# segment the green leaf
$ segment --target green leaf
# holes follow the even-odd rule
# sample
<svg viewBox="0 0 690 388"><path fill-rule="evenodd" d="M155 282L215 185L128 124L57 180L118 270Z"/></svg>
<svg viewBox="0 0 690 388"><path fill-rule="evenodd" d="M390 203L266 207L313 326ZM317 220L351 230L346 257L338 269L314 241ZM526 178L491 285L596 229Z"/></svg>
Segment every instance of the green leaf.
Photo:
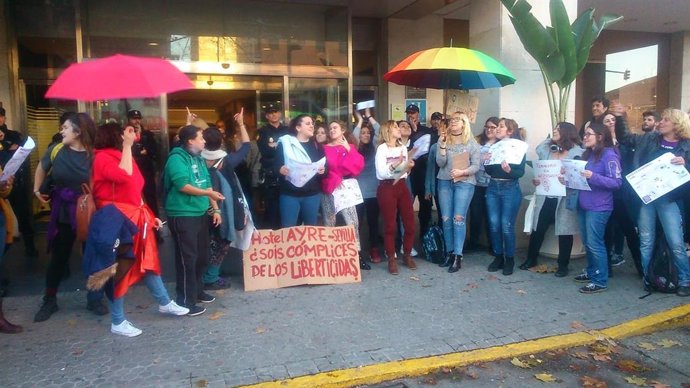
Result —
<svg viewBox="0 0 690 388"><path fill-rule="evenodd" d="M562 0L550 0L550 12L554 41L555 39L560 54L563 58L564 64L564 74L554 81L558 82L559 87L563 87L573 81L577 75L576 69L577 63L574 35L571 29L570 22L567 12Z"/></svg>
<svg viewBox="0 0 690 388"><path fill-rule="evenodd" d="M530 12L531 6L524 0L518 0L510 7L506 6L506 1L502 0L508 11L511 15L511 21L526 51L538 62L542 61L558 49L555 42L546 29Z"/></svg>
<svg viewBox="0 0 690 388"><path fill-rule="evenodd" d="M594 22L593 15L594 9L590 8L581 14L572 24L571 29L575 35L576 53L576 63L577 65L576 70L578 74L582 71L587 62L589 55L589 53L595 39L595 35L593 27Z"/></svg>

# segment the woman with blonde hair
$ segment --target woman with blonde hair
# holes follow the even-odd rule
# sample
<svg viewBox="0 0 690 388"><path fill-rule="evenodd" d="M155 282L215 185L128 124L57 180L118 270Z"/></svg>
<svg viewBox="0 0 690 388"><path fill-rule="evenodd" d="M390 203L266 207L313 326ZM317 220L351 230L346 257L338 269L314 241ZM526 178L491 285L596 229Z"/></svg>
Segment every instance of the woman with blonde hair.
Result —
<svg viewBox="0 0 690 388"><path fill-rule="evenodd" d="M377 196L384 225L384 245L388 258L388 272L394 275L398 274L395 249L396 221L396 216L399 212L404 228L403 243L403 264L412 270L416 270L416 265L411 255L415 227L412 200L409 190L405 181L409 172L414 165L414 161L409 158L407 148L402 143L402 137L400 129L395 121L389 120L381 125L379 143L375 157L376 175L380 182L377 191Z"/></svg>
<svg viewBox="0 0 690 388"><path fill-rule="evenodd" d="M475 175L479 169L480 159L480 148L472 135L469 119L464 113L456 112L451 115L447 130L443 131L439 140L434 146L436 150L436 162L440 169L437 175L438 183L439 200L442 217L442 224L447 252L446 261L440 266L450 266L447 272L452 273L456 272L461 268L466 231L466 219L468 208L473 196L476 183Z"/></svg>
<svg viewBox="0 0 690 388"><path fill-rule="evenodd" d="M645 287L653 286L653 279L649 278L649 264L654 251L654 245L656 238L656 225L658 221L661 225L678 273L678 281L677 296L690 296L690 266L685 248L683 236L683 223L688 221L682 219L682 205L684 190L687 190L687 184L675 189L650 203L642 205L639 213L638 224L641 247L642 263L645 276ZM623 142L633 147L636 151L633 158L633 168L635 169L667 153L671 153L675 156L669 162L674 165L681 165L690 171L690 120L687 113L677 109L666 109L658 126L658 131L653 131L640 135L625 133L623 137Z"/></svg>

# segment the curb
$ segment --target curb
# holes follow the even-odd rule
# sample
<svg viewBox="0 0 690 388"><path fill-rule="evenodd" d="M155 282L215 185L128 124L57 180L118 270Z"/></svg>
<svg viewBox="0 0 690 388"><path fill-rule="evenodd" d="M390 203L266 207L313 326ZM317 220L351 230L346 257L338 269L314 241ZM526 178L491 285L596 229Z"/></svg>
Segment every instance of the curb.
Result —
<svg viewBox="0 0 690 388"><path fill-rule="evenodd" d="M630 321L601 330L592 330L548 337L481 349L399 361L394 361L345 369L329 371L287 379L244 386L246 388L273 388L308 387L335 388L374 384L406 377L421 376L443 368L450 368L538 353L546 351L588 345L603 339L615 340L662 330L686 326L690 326L690 303L684 305Z"/></svg>

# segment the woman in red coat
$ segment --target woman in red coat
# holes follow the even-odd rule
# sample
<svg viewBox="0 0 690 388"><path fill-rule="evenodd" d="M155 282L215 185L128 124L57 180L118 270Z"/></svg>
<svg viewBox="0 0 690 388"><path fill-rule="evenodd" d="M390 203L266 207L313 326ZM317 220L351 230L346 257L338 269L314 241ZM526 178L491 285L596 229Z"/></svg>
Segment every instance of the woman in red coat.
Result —
<svg viewBox="0 0 690 388"><path fill-rule="evenodd" d="M124 297L129 287L143 278L152 295L159 304L158 312L174 315L186 315L189 310L176 304L169 296L160 276L160 264L154 231L162 226L162 221L154 216L150 208L142 201L142 194L144 179L132 156L132 148L136 135L133 128L129 126L123 130L118 124L109 123L99 127L95 139L95 155L92 172L93 194L98 209L111 203L137 226L138 232L134 237L133 247L134 259L125 261L119 260L112 298L111 317L111 332L130 337L143 333L124 318Z"/></svg>

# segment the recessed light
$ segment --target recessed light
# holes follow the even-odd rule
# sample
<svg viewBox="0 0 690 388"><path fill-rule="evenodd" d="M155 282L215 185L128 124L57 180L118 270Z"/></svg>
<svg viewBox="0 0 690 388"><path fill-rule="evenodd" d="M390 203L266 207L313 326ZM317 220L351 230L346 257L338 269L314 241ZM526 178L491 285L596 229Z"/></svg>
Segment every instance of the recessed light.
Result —
<svg viewBox="0 0 690 388"><path fill-rule="evenodd" d="M159 43L155 42L149 42L148 45L151 46L159 46Z"/></svg>

